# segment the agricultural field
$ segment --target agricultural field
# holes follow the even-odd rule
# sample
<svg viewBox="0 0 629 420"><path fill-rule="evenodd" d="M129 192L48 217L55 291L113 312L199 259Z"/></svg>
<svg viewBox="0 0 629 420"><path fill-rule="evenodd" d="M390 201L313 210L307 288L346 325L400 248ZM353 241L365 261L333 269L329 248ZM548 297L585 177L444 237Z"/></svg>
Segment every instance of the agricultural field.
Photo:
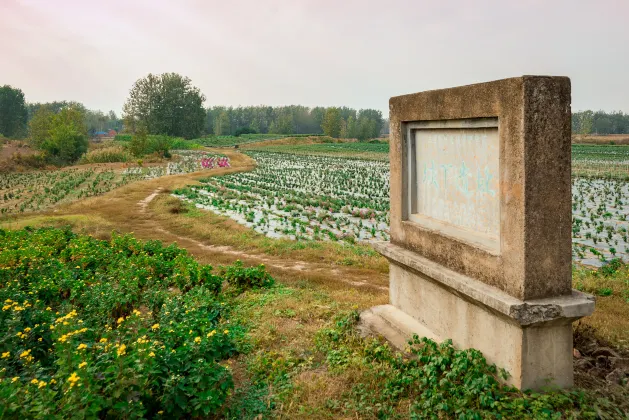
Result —
<svg viewBox="0 0 629 420"><path fill-rule="evenodd" d="M279 139L292 136L273 134L243 134L237 137L229 135L225 136L209 136L192 140L191 142L200 144L200 145L208 147L232 147L238 145L242 145L267 140Z"/></svg>
<svg viewBox="0 0 629 420"><path fill-rule="evenodd" d="M199 207L227 216L272 238L285 237L296 239L344 241L352 243L358 241L389 240L389 176L388 163L384 162L317 156L291 155L267 152L248 152L258 163L257 169L249 172L205 179L202 186L183 189L173 192L176 196L193 202Z"/></svg>
<svg viewBox="0 0 629 420"><path fill-rule="evenodd" d="M219 167L229 167L229 161L225 156L198 151L191 151L185 150L176 152L177 156L175 160L149 166L137 166L124 168L119 165L101 165L79 166L52 171L39 171L16 173L5 173L0 178L0 215L13 214L46 210L59 204L91 196L100 195L134 181L170 175L194 172Z"/></svg>
<svg viewBox="0 0 629 420"><path fill-rule="evenodd" d="M372 143L360 142L344 142L340 143L328 143L314 144L269 146L262 148L257 148L253 146L252 150L262 150L271 152L304 155L332 156L352 158L380 160L388 160L389 156L389 144L385 142Z"/></svg>
<svg viewBox="0 0 629 420"><path fill-rule="evenodd" d="M271 238L289 238L295 240L339 241L352 243L389 239L389 173L388 162L328 156L301 154L313 150L328 150L338 146L338 150L359 150L363 147L383 148L389 145L361 143L341 143L301 146L268 146L265 150L248 152L258 163L257 169L251 172L205 179L202 186L181 189L174 192L175 196L194 203L198 207L226 216ZM629 200L629 183L616 179L575 176L573 182L573 257L576 262L597 267L615 258L629 262L628 228ZM604 164L620 159L613 151L579 150L574 160L591 162L590 157L597 152Z"/></svg>
<svg viewBox="0 0 629 420"><path fill-rule="evenodd" d="M572 169L573 175L603 178L614 178L618 179L629 180L629 146L619 145L592 145L572 144Z"/></svg>

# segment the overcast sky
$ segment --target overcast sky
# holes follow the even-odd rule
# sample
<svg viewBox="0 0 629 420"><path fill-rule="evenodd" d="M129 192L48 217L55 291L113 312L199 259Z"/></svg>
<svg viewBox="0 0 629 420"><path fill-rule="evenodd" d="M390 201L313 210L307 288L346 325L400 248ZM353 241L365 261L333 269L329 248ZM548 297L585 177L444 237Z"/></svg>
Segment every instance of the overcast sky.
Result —
<svg viewBox="0 0 629 420"><path fill-rule="evenodd" d="M566 75L572 79L573 109L629 110L629 0L478 0L438 1L248 0L0 0L0 85L8 84L21 88L30 102L76 99L92 109L120 111L133 81L150 73L176 72L187 76L207 95L206 105L343 105L356 108L377 108L388 116L388 98L397 95L528 74Z"/></svg>

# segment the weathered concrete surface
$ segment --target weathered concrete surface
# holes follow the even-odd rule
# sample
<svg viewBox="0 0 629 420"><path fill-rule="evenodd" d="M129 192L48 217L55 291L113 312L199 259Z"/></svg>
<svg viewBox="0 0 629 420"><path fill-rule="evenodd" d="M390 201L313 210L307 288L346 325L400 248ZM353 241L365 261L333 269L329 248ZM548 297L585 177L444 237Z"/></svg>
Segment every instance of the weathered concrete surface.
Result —
<svg viewBox="0 0 629 420"><path fill-rule="evenodd" d="M439 336L421 322L392 305L384 305L373 307L360 314L362 329L382 336L399 350L406 351L408 341L414 334L440 342L447 338L451 338L456 348L474 348L480 350L488 361L507 370L510 375L505 382L521 389L563 388L573 386L573 371L572 358L564 356L572 353L572 326L568 324L521 328L465 302L449 302L445 304L437 301L433 307L438 306L445 317L449 311L457 311L448 321L463 322L456 331L445 336Z"/></svg>
<svg viewBox="0 0 629 420"><path fill-rule="evenodd" d="M391 242L407 248L448 268L498 288L515 297L523 300L571 294L571 271L570 110L570 79L563 77L525 76L480 84L418 93L390 98L391 224ZM409 221L408 206L408 163L406 153L408 144L407 125L413 122L486 118L498 118L499 152L499 168L500 236L499 253L491 252L470 242Z"/></svg>
<svg viewBox="0 0 629 420"><path fill-rule="evenodd" d="M429 306L434 304L431 300L438 299L450 299L449 295L454 295L486 310L502 316L521 326L529 326L554 322L566 323L592 314L595 304L593 296L573 290L571 294L547 298L522 301L494 287L449 269L390 242L374 242L373 247L390 261L390 291L392 304L413 316L415 311L426 311ZM422 302L427 293L422 287L438 290L439 297L429 297L427 302ZM426 280L420 284L407 280L410 272L415 272L414 276Z"/></svg>
<svg viewBox="0 0 629 420"><path fill-rule="evenodd" d="M396 97L390 99L391 241L373 246L390 261L390 305L372 308L361 315L362 326L383 335L401 349L413 334L437 340L451 339L456 347L480 349L489 362L507 370L511 375L508 381L519 388L568 387L573 383L572 348L572 322L594 311L594 297L571 290L571 193L570 80L564 77L525 76L486 83Z"/></svg>

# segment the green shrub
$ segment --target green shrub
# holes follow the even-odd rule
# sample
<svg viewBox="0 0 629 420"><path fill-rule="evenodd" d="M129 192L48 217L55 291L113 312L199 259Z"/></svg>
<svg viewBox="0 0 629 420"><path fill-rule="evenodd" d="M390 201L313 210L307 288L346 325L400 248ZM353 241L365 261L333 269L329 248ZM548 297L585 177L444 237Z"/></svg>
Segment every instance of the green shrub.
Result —
<svg viewBox="0 0 629 420"><path fill-rule="evenodd" d="M0 231L0 301L3 306L0 314L0 418L130 418L163 416L169 418L219 416L234 384L227 360L238 352L236 342L244 333L241 327L229 322L230 306L220 294L221 278L212 274L211 266L201 266L183 250L174 245L164 246L158 241L141 242L129 235L113 235L111 241L102 241L89 236L77 235L66 229L25 229L17 231ZM252 270L253 280L240 279L242 284L257 284L264 274Z"/></svg>
<svg viewBox="0 0 629 420"><path fill-rule="evenodd" d="M248 289L266 288L270 287L274 284L274 280L266 270L263 264L256 267L244 267L243 263L239 260L232 265L222 268L221 272L222 276L230 286L234 287L239 292Z"/></svg>
<svg viewBox="0 0 629 420"><path fill-rule="evenodd" d="M131 141L133 136L128 134L117 134L114 138L115 141Z"/></svg>

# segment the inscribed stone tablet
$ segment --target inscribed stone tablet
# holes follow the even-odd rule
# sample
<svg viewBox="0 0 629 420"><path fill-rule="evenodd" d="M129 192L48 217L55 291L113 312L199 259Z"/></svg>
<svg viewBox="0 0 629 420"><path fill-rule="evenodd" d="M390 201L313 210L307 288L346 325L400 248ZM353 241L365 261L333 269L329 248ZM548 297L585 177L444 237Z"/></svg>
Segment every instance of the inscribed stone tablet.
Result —
<svg viewBox="0 0 629 420"><path fill-rule="evenodd" d="M480 124L474 124L474 119L457 123L444 122L441 127L434 128L435 124L422 127L414 127L414 180L415 188L410 219L431 228L440 229L463 239L481 243L494 250L499 250L500 223L499 172L499 141L497 120L485 121Z"/></svg>

